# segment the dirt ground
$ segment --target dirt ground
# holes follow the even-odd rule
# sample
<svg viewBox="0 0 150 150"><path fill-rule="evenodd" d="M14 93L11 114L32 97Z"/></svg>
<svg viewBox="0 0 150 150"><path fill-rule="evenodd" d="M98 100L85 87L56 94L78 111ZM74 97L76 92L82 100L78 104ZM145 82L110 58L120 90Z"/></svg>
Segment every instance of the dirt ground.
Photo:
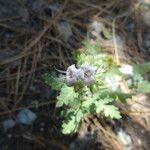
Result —
<svg viewBox="0 0 150 150"><path fill-rule="evenodd" d="M60 116L60 111L55 108L55 100L57 93L45 84L41 77L42 74L58 69L64 70L75 61L72 58L72 52L82 47L82 42L88 38L92 41L100 43L103 51L115 58L118 63L136 64L150 61L150 0L130 0L126 1L118 0L52 0L0 0L0 150L82 150L150 150L150 98L149 94L140 93L135 96L124 104L119 103L117 104L122 114L123 118L118 121L107 119L97 115L93 116L86 116L83 120L81 127L75 135L63 135L60 130L62 118ZM16 116L23 108L27 108L36 114L37 117L33 124L28 125L16 124L12 127L8 127L4 126L4 121L9 118L16 120ZM113 33L113 38L108 40L102 36L102 31L105 27Z"/></svg>

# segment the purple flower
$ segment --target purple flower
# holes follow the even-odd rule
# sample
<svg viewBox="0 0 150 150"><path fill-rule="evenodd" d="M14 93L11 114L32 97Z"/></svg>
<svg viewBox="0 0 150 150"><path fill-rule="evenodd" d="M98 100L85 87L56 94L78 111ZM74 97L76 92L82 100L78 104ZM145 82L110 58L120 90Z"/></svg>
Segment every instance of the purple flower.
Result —
<svg viewBox="0 0 150 150"><path fill-rule="evenodd" d="M68 67L66 73L65 79L68 84L72 84L76 82L78 78L79 79L82 81L80 82L82 82L86 85L88 85L94 81L95 80L95 76L97 68L95 67L90 66L88 63L85 63L81 65L80 69L77 69L74 64Z"/></svg>
<svg viewBox="0 0 150 150"><path fill-rule="evenodd" d="M66 74L66 78L65 76L66 81L68 84L72 84L76 82L77 80L78 74L78 70L75 66L74 64L70 66L67 68Z"/></svg>
<svg viewBox="0 0 150 150"><path fill-rule="evenodd" d="M85 63L81 65L81 67L78 72L78 75L83 83L86 85L88 85L94 81L95 80L95 76L97 68L95 67L90 66L88 63Z"/></svg>

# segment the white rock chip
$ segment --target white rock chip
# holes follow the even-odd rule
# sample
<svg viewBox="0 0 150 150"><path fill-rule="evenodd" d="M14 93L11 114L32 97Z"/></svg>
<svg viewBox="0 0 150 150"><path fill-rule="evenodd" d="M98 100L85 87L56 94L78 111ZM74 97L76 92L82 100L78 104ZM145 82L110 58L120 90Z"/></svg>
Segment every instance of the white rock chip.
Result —
<svg viewBox="0 0 150 150"><path fill-rule="evenodd" d="M118 139L123 143L127 150L131 150L132 148L132 141L130 135L127 134L124 130L120 128L118 132L117 133Z"/></svg>
<svg viewBox="0 0 150 150"><path fill-rule="evenodd" d="M120 68L119 69L121 73L129 75L133 75L133 66L125 64L122 64Z"/></svg>

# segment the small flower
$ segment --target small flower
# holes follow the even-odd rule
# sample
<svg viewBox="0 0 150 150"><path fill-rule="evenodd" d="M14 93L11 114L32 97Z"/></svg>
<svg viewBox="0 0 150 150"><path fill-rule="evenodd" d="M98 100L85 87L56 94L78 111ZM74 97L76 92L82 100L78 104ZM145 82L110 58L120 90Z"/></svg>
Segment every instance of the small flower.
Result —
<svg viewBox="0 0 150 150"><path fill-rule="evenodd" d="M114 76L108 77L109 76L105 77L104 83L114 91L118 89L119 85L119 80L120 80L119 76L115 75Z"/></svg>
<svg viewBox="0 0 150 150"><path fill-rule="evenodd" d="M131 75L133 75L133 66L124 64L123 63L119 69L120 72L124 74Z"/></svg>
<svg viewBox="0 0 150 150"><path fill-rule="evenodd" d="M95 80L95 76L97 68L95 67L90 66L88 63L83 63L85 64L81 65L81 68L79 70L78 75L83 83L86 85L88 85Z"/></svg>
<svg viewBox="0 0 150 150"><path fill-rule="evenodd" d="M72 84L76 82L77 80L78 74L78 70L75 66L74 64L70 66L67 68L66 75L66 77L65 78L67 83Z"/></svg>

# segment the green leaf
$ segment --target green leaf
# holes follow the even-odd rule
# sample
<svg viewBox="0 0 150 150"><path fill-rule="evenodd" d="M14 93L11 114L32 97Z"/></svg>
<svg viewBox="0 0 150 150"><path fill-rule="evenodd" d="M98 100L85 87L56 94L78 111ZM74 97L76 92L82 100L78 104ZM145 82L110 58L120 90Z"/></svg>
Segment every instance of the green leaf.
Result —
<svg viewBox="0 0 150 150"><path fill-rule="evenodd" d="M146 73L150 72L150 62L145 62L147 63L139 64L134 66L133 69L135 73L138 73L142 75Z"/></svg>
<svg viewBox="0 0 150 150"><path fill-rule="evenodd" d="M75 87L71 87L64 85L61 89L60 94L61 95L57 96L57 100L56 107L60 107L64 105L64 104L67 105L71 102L74 101L77 97L78 99L78 93L75 93L74 88Z"/></svg>
<svg viewBox="0 0 150 150"><path fill-rule="evenodd" d="M93 99L90 99L90 98L86 100L82 103L82 107L89 108L93 102Z"/></svg>
<svg viewBox="0 0 150 150"><path fill-rule="evenodd" d="M99 43L94 44L89 41L90 40L86 40L82 43L84 44L85 53L89 55L89 54L93 54L91 55L96 54L97 54L101 51L101 47Z"/></svg>
<svg viewBox="0 0 150 150"><path fill-rule="evenodd" d="M110 117L112 119L120 119L121 117L120 113L117 107L116 107L112 105L106 105L108 106L104 107L103 112L106 117Z"/></svg>
<svg viewBox="0 0 150 150"><path fill-rule="evenodd" d="M123 93L120 91L114 91L108 90L104 90L102 91L101 92L101 96L100 96L102 99L108 96L114 99L115 101L115 99L119 99L121 102L125 103L127 98L131 98L132 96L132 94L124 93Z"/></svg>
<svg viewBox="0 0 150 150"><path fill-rule="evenodd" d="M97 93L92 94L94 95L87 96L85 97L83 103L82 101L82 106L85 110L90 111L90 106L91 108L92 104L94 104L95 101L99 98L99 94Z"/></svg>
<svg viewBox="0 0 150 150"><path fill-rule="evenodd" d="M62 131L64 134L68 134L72 133L76 131L79 125L84 114L83 114L81 109L75 110L77 109L68 108L67 110L63 110L61 114L63 115L61 116L65 118L64 119L62 126Z"/></svg>
<svg viewBox="0 0 150 150"><path fill-rule="evenodd" d="M66 122L63 122L62 127L62 133L65 134L69 134L75 131L76 127L75 118L73 117L72 119Z"/></svg>
<svg viewBox="0 0 150 150"><path fill-rule="evenodd" d="M79 108L81 104L81 100L79 99L73 99L75 100L69 103L69 107L71 107L71 108L76 110L77 109Z"/></svg>
<svg viewBox="0 0 150 150"><path fill-rule="evenodd" d="M137 91L146 93L150 93L150 83L147 81L143 81L145 82L138 83Z"/></svg>
<svg viewBox="0 0 150 150"><path fill-rule="evenodd" d="M118 108L113 105L109 104L114 100L110 98L106 98L95 102L96 108L96 112L99 113L103 112L106 117L109 117L113 119L113 118L118 119L122 118L121 117L120 113L118 109Z"/></svg>
<svg viewBox="0 0 150 150"><path fill-rule="evenodd" d="M96 106L96 112L99 113L102 111L103 111L104 107L108 104L114 101L112 98L103 98L105 99L100 99L94 102Z"/></svg>
<svg viewBox="0 0 150 150"><path fill-rule="evenodd" d="M57 78L56 78L51 74L45 73L47 74L43 74L42 77L45 81L52 89L56 90L60 90L63 85L65 84L61 79Z"/></svg>
<svg viewBox="0 0 150 150"><path fill-rule="evenodd" d="M64 101L60 101L62 100L58 101L57 100L56 107L62 107L64 105Z"/></svg>
<svg viewBox="0 0 150 150"><path fill-rule="evenodd" d="M79 109L76 114L76 121L79 123L81 120L83 116L83 113L81 109Z"/></svg>

